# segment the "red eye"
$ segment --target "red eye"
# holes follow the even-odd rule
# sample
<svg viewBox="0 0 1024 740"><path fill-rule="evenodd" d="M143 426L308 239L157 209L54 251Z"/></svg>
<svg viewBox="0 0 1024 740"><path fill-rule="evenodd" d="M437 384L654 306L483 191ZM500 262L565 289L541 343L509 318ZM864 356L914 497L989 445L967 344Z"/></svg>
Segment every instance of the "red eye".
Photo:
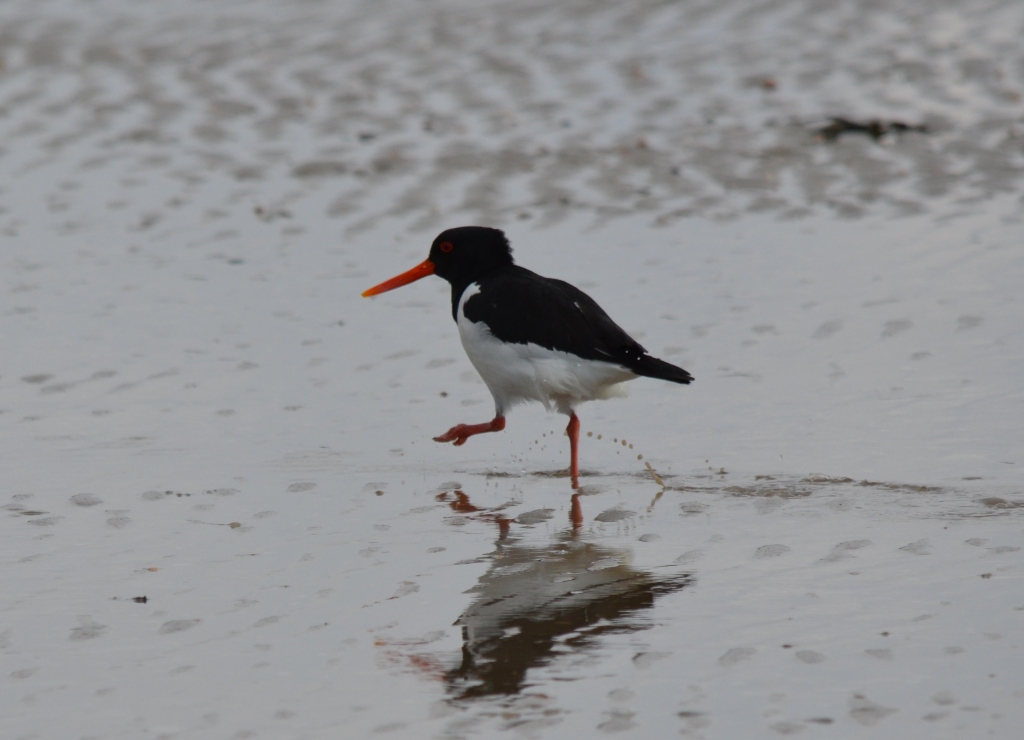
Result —
<svg viewBox="0 0 1024 740"><path fill-rule="evenodd" d="M440 250L445 253L450 253L454 247L452 243L445 241L447 242L442 242L439 246Z"/></svg>

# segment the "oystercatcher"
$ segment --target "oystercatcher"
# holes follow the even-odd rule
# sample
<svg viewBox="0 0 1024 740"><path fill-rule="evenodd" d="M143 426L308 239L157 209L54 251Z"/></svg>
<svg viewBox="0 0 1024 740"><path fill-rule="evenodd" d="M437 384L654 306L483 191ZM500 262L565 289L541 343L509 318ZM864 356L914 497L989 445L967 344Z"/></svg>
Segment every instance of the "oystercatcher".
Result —
<svg viewBox="0 0 1024 740"><path fill-rule="evenodd" d="M504 430L506 412L516 404L534 400L569 417L567 429L571 451L570 475L575 481L579 476L578 447L580 423L575 413L576 406L585 401L624 395L623 382L644 376L687 385L694 379L687 371L649 355L645 349L618 326L592 298L566 282L541 276L515 264L509 242L502 230L472 226L444 230L433 242L427 261L364 292L363 297L375 296L434 274L451 283L452 311L466 353L495 399L495 416L489 423L459 424L433 440L460 446L473 435Z"/></svg>

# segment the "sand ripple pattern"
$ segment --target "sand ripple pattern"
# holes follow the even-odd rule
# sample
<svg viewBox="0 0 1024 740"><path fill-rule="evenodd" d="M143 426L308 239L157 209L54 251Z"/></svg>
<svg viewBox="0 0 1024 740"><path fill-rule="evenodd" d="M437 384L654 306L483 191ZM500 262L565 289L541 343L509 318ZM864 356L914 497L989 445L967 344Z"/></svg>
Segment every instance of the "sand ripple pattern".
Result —
<svg viewBox="0 0 1024 740"><path fill-rule="evenodd" d="M435 230L453 217L500 225L518 219L548 224L582 212L599 221L642 211L657 225L694 215L722 219L763 210L793 219L817 211L855 217L870 211L903 215L933 209L934 201L985 198L1014 189L1023 174L1024 6L1016 2L854 2L835 4L801 0L596 3L442 2L285 3L265 1L140 5L109 0L80 5L53 1L3 3L0 12L0 129L6 156L26 170L75 150L78 169L105 168L113 162L166 176L183 194L210 177L246 184L289 183L262 218L288 218L288 204L313 191L323 193L322 210L356 232L387 216L405 217L415 229ZM821 141L812 132L831 115L927 123L932 132ZM137 229L152 228L162 216L157 210L138 214Z"/></svg>

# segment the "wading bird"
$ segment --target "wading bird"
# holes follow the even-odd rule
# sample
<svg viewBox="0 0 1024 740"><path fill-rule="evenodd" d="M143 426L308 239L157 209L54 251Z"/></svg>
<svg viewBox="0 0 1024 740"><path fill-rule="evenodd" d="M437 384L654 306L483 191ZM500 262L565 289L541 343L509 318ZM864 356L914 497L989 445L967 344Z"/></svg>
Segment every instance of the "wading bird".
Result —
<svg viewBox="0 0 1024 740"><path fill-rule="evenodd" d="M685 370L649 355L643 347L618 326L592 298L566 282L541 276L515 264L509 242L501 230L469 225L444 231L434 240L427 259L417 266L363 292L364 297L377 295L434 274L451 284L452 312L466 353L495 399L495 418L482 424L459 424L433 440L460 446L473 435L504 430L506 412L517 403L536 401L570 417L567 428L571 457L569 472L575 486L579 475L578 446L580 423L574 409L582 402L624 395L623 382L642 376L688 385L694 378Z"/></svg>

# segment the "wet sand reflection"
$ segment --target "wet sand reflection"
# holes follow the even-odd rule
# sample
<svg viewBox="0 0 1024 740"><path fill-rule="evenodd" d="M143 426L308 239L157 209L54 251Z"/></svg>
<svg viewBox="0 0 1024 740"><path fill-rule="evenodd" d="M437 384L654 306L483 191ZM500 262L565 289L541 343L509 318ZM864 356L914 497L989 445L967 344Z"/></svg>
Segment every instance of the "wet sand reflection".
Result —
<svg viewBox="0 0 1024 740"><path fill-rule="evenodd" d="M680 590L693 581L693 575L675 570L657 574L632 567L630 550L604 546L584 538L580 530L583 518L579 495L574 496L569 527L544 546L527 544L514 534L511 521L473 507L465 493L457 491L450 505L459 512L471 511L494 520L500 529L491 567L470 591L476 597L455 623L462 626L463 642L461 663L442 674L450 694L456 701L516 694L529 685L526 678L530 669L544 666L568 652L579 653L594 646L602 635L636 632L653 626L647 613L660 596Z"/></svg>

